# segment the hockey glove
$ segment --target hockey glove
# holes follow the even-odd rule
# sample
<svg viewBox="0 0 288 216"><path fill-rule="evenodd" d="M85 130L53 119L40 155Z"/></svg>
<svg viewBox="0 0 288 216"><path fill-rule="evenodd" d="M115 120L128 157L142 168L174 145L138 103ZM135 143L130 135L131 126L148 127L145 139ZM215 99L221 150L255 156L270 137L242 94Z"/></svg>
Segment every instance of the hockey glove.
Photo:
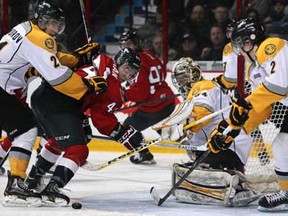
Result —
<svg viewBox="0 0 288 216"><path fill-rule="evenodd" d="M141 132L138 131L133 127L129 125L127 126L122 125L118 123L118 124L115 128L110 135L110 137L111 137L118 142L119 142L125 146L128 150L132 150L140 146L141 146L141 142L145 139L144 138Z"/></svg>
<svg viewBox="0 0 288 216"><path fill-rule="evenodd" d="M84 114L82 117L82 126L87 139L87 143L89 143L91 141L92 137L92 131L91 126L90 126L88 117Z"/></svg>
<svg viewBox="0 0 288 216"><path fill-rule="evenodd" d="M225 135L223 133L225 129L229 126L227 122L224 120L222 120L212 132L210 136L210 138L207 143L207 147L214 153L217 153L223 150L227 150L230 146L234 140L235 137L239 135L240 131L240 129L234 129Z"/></svg>
<svg viewBox="0 0 288 216"><path fill-rule="evenodd" d="M74 55L78 57L79 61L77 66L80 67L87 64L91 64L92 62L92 58L100 53L101 49L102 48L100 44L96 42L91 42L93 43L89 43L79 48L74 51Z"/></svg>
<svg viewBox="0 0 288 216"><path fill-rule="evenodd" d="M233 129L240 129L245 123L248 119L249 118L248 113L252 108L251 104L250 104L244 99L241 96L236 90L235 93L235 94L232 100L233 102L232 107L230 111L228 123L232 126Z"/></svg>
<svg viewBox="0 0 288 216"><path fill-rule="evenodd" d="M97 92L101 93L105 91L107 88L107 83L104 77L100 76L94 76L92 77L87 79L83 78L82 79L85 84L88 88L90 92Z"/></svg>

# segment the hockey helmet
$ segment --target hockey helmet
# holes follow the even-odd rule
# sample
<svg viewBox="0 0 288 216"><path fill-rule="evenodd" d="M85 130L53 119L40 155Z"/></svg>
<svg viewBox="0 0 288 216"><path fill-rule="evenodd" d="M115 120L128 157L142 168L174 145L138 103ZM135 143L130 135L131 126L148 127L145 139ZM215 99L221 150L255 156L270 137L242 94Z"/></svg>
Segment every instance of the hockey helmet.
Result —
<svg viewBox="0 0 288 216"><path fill-rule="evenodd" d="M123 48L117 53L114 59L116 64L117 69L119 69L120 66L125 65L130 66L133 70L134 71L132 75L134 75L131 77L135 77L140 70L141 66L141 61L139 55L133 50L129 48Z"/></svg>
<svg viewBox="0 0 288 216"><path fill-rule="evenodd" d="M266 38L264 27L258 22L253 18L247 18L239 20L235 23L231 38L232 42L232 46L235 52L239 54L241 48L244 52L248 52L251 51L253 47L262 41ZM248 50L243 49L245 44L248 44L246 43L251 43L251 48Z"/></svg>
<svg viewBox="0 0 288 216"><path fill-rule="evenodd" d="M65 16L63 10L58 6L57 5L47 1L48 0L44 0L39 3L35 9L34 17L37 21L37 23L40 29L45 30L46 28L46 24L50 21L54 21L56 25L57 23L58 28L58 32L56 33L60 34L63 33L63 32L65 28Z"/></svg>
<svg viewBox="0 0 288 216"><path fill-rule="evenodd" d="M136 31L132 29L128 29L124 31L123 32L120 36L119 42L121 43L119 44L128 43L126 42L131 42L137 46L139 46L140 40L139 36L138 36Z"/></svg>
<svg viewBox="0 0 288 216"><path fill-rule="evenodd" d="M187 97L189 92L193 85L195 83L201 80L202 78L202 71L198 63L191 58L189 57L183 57L177 62L175 64L172 70L172 76L171 74L173 84L180 93L184 99L185 98Z"/></svg>

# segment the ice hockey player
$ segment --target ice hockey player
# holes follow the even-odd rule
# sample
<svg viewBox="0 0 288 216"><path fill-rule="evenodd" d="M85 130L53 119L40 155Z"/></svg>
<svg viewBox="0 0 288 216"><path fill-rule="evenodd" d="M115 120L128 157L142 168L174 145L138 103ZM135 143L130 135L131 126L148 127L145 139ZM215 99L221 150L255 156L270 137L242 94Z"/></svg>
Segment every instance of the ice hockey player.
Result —
<svg viewBox="0 0 288 216"><path fill-rule="evenodd" d="M46 119L41 119L46 125L49 124L49 130L56 139L50 139L50 142L44 146L35 164L29 174L26 181L29 187L38 190L43 190L42 177L52 166L58 160L56 168L51 179L46 187L41 193L44 198L45 205L66 206L70 199L61 190L72 178L78 169L85 161L89 150L81 148L85 143L85 134L81 126L81 122L79 116L89 108L93 125L97 128L99 132L112 138L125 146L129 150L140 146L144 138L142 134L129 125L124 125L119 123L114 111L120 108L123 103L123 91L121 86L121 82L133 79L137 76L140 69L140 58L134 51L128 48L123 48L115 57L115 63L112 58L104 54L100 54L93 58L93 65L85 65L74 72L86 79L88 79L96 74L106 77L108 87L106 91L100 94L91 93L85 95L81 102L75 106L74 101L70 102L69 99L62 96L63 102L56 101L60 108L56 108L55 104L50 101L45 104L47 100L46 95L42 93L41 97L37 98L37 103L41 103L41 106L47 107L45 111ZM71 150L78 152L78 158L71 156ZM57 122L57 126L50 124L50 119ZM48 194L49 185L57 188L52 187ZM51 113L51 109L55 110L55 114ZM71 114L65 114L67 109ZM67 121L71 123L66 125ZM60 95L56 95L59 99ZM58 111L61 115L57 114Z"/></svg>
<svg viewBox="0 0 288 216"><path fill-rule="evenodd" d="M146 50L142 50L140 43L140 39L136 31L132 29L125 30L120 37L120 47L123 48L128 47L138 52L141 60L141 68L139 74L136 79L129 81L126 92L124 92L125 96L125 101L140 102L147 102L159 99L160 100L153 103L148 103L142 106L139 106L137 110L132 113L125 121L124 124L131 125L137 130L142 131L160 121L170 115L173 111L175 107L175 99L173 96L173 92L165 81L167 74L166 68L163 64L160 59L155 56L152 51ZM137 154L130 157L130 161L135 164L155 164L156 162L153 156L149 150L145 149Z"/></svg>
<svg viewBox="0 0 288 216"><path fill-rule="evenodd" d="M254 117L250 113L254 111L258 115L260 115L274 103L287 97L288 80L286 75L287 73L288 65L285 56L287 56L288 50L287 41L276 37L266 37L263 26L253 19L249 18L238 21L236 24L232 34L232 45L234 50L263 68L266 74L264 82L259 84L252 93L244 100L235 101L232 106L229 117L229 125L235 129L241 128L245 123ZM288 171L287 167L288 161L286 154L288 150L287 139L288 141L287 116L287 112L286 114L279 133L272 144L274 157L275 170L278 180L280 191L270 195L263 196L259 201L259 205L258 210L263 211L288 211ZM221 149L214 144L221 145L215 141L213 145L212 142L209 146L212 151L220 151L227 148L224 141L222 143ZM248 113L248 119L247 116L247 109L248 105L253 107ZM225 141L225 137L218 133L217 136L221 136ZM215 139L212 135L211 140Z"/></svg>
<svg viewBox="0 0 288 216"><path fill-rule="evenodd" d="M252 143L251 137L245 134L244 130L233 130L226 136L231 138L231 141L227 139L227 143L228 149L217 154L210 153L198 169L194 170L182 184L176 189L174 194L178 200L198 204L218 204L228 206L245 206L257 199L259 195L256 191L247 184L244 175L245 169L244 167L247 161ZM219 130L223 132L222 128L227 127L227 122L229 111L224 112L224 113L191 128L186 138L183 139L183 125L200 119L212 113L229 106L231 99L226 90L223 90L220 85L216 82L209 80L203 78L200 66L191 57L185 57L176 62L172 71L172 80L174 85L186 100L182 102L188 105L181 105L177 113L181 113L181 120L178 115L172 115L166 119L172 122L176 119L180 123L169 128L162 129L162 138L169 138L173 140L182 139L181 144L185 143L185 147L196 150L186 150L193 161L203 154L207 149L204 145L208 140L211 132L213 134ZM189 169L189 165L185 164L174 164L173 169L174 176L173 183L180 178ZM236 140L232 139L240 134Z"/></svg>
<svg viewBox="0 0 288 216"><path fill-rule="evenodd" d="M77 65L79 59L72 55L65 55L57 52L57 44L53 37L54 36L63 32L65 25L64 14L61 8L47 1L41 1L36 8L33 20L24 22L16 26L7 34L2 37L0 41L0 68L1 72L0 81L0 110L1 108L0 116L1 124L7 135L12 142L12 146L9 154L10 172L8 175L8 181L4 193L4 200L3 205L8 206L37 206L41 205L41 194L35 192L27 188L24 182L28 165L37 134L37 127L31 110L28 106L21 104L21 99L27 88L27 79L31 76L35 75L33 70L27 70L31 67L34 67L52 89L76 101L81 99L84 94L88 92L91 87L101 91L105 86L98 86L97 80L104 84L104 78L98 77L94 77L89 81L85 83L79 75L73 73L72 70L62 64L64 62Z"/></svg>

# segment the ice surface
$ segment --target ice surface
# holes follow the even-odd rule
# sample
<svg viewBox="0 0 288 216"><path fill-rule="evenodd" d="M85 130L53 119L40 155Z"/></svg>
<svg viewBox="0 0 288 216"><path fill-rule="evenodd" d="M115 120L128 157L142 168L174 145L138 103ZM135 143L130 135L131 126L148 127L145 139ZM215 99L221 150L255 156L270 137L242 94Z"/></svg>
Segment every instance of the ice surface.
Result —
<svg viewBox="0 0 288 216"><path fill-rule="evenodd" d="M65 191L71 198L73 202L81 202L83 205L82 209L76 210L71 207L59 207L55 208L51 207L25 208L26 207L13 208L0 206L0 216L83 216L195 216L193 215L202 216L221 216L225 215L229 216L242 215L240 216L261 215L265 214L256 210L256 206L252 206L248 208L230 208L218 206L196 205L188 204L177 202L173 196L172 196L164 203L159 207L155 204L149 192L152 185L159 191L161 198L169 191L171 184L171 168L173 163L187 160L187 156L183 154L155 154L157 165L134 165L130 163L128 159L96 172L79 169L72 181L67 186ZM112 153L95 152L90 153L89 160L94 163L106 162L111 159L118 156L123 153ZM3 192L7 182L7 175L0 176L0 190L1 191L0 199L3 200ZM8 168L8 161L3 167ZM34 161L35 155L33 154L32 161Z"/></svg>

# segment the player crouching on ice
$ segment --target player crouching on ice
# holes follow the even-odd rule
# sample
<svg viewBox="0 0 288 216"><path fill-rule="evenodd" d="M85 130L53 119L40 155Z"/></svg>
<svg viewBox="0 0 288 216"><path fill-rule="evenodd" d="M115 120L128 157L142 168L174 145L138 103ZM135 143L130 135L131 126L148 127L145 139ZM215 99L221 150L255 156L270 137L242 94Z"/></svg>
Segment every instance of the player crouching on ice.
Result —
<svg viewBox="0 0 288 216"><path fill-rule="evenodd" d="M154 126L156 129L164 125L173 125L170 127L163 127L161 133L162 139L181 140L181 146L191 150L186 150L192 161L197 160L207 149L204 145L208 140L211 133L223 132L228 125L227 121L229 112L228 108L227 110L212 119L203 122L188 129L185 133L186 136L183 135L183 125L199 120L210 114L227 107L231 104L231 98L224 89L216 82L209 80L203 79L201 69L198 64L191 57L185 57L176 62L172 71L172 80L174 85L182 95L185 100L175 109L171 116ZM177 200L197 204L215 204L227 206L245 206L257 199L259 195L247 182L244 175L244 166L247 161L252 143L252 138L245 134L244 130L232 130L226 135L231 139L227 139L226 144L230 146L226 151L222 151L217 154L210 153L199 167L194 170L179 187L175 190L174 194ZM189 164L174 164L173 169L172 181L173 185L185 174L190 167Z"/></svg>
<svg viewBox="0 0 288 216"><path fill-rule="evenodd" d="M123 101L123 95L121 83L130 79L134 79L137 75L140 69L140 59L137 53L128 48L123 48L115 57L115 62L108 56L104 54L100 54L93 57L93 64L86 65L74 71L88 81L90 77L98 76L103 76L107 82L107 88L104 92L98 93L94 91L89 92L82 98L81 103L76 104L72 101L68 105L74 109L70 118L75 119L74 125L67 129L64 122L60 122L64 112L58 115L60 127L52 129L59 133L70 134L66 139L50 139L48 144L43 147L35 164L27 177L26 182L30 189L40 189L42 196L43 205L54 206L65 206L70 203L70 198L62 192L62 188L66 186L76 173L79 167L84 164L88 156L88 148L83 151L74 152L80 158L72 157L65 151L70 148L64 146L70 143L70 147L77 146L69 141L69 137L82 139L82 143L86 145L88 142L85 131L88 131L83 127L81 116L89 107L93 124L99 132L112 138L116 141L124 145L127 149L131 150L141 146L144 139L142 134L129 125L123 125L119 123L114 113L117 109L121 108ZM53 183L58 185L54 190L50 190L48 195L45 189L41 192L42 180L44 175L54 164L58 160L56 168L46 188ZM59 158L64 150L63 158ZM62 101L67 103L68 101Z"/></svg>

